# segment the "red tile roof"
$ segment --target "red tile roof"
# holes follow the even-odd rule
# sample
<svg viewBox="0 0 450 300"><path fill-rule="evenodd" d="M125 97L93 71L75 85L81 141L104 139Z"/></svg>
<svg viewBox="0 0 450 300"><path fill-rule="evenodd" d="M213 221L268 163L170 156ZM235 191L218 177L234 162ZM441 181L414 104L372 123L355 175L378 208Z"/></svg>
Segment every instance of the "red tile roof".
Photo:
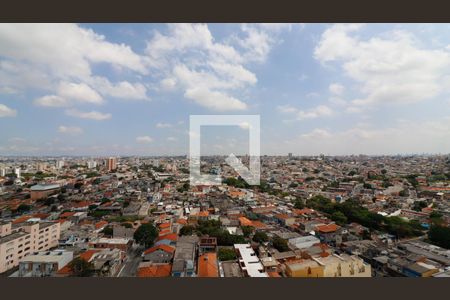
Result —
<svg viewBox="0 0 450 300"><path fill-rule="evenodd" d="M216 253L206 253L200 256L199 255L198 264L198 277L219 277L218 267L217 262L217 257Z"/></svg>
<svg viewBox="0 0 450 300"><path fill-rule="evenodd" d="M102 250L93 249L89 249L91 250L86 250L86 251L80 254L80 258L84 260L89 262L95 253L99 252L100 251Z"/></svg>
<svg viewBox="0 0 450 300"><path fill-rule="evenodd" d="M326 233L334 232L340 228L341 227L335 224L328 224L326 225L321 225L316 227L319 232Z"/></svg>
<svg viewBox="0 0 450 300"><path fill-rule="evenodd" d="M166 240L177 241L178 239L178 238L177 234L173 233L169 233L171 234L162 235L164 236L160 236L155 240L157 241Z"/></svg>
<svg viewBox="0 0 450 300"><path fill-rule="evenodd" d="M252 220L251 222L248 218L244 217L240 217L238 218L241 226L252 226Z"/></svg>
<svg viewBox="0 0 450 300"><path fill-rule="evenodd" d="M110 224L106 221L100 221L95 224L95 228L98 229L102 228L108 224Z"/></svg>
<svg viewBox="0 0 450 300"><path fill-rule="evenodd" d="M76 213L74 212L65 212L61 214L60 217L61 218L67 218L72 216Z"/></svg>
<svg viewBox="0 0 450 300"><path fill-rule="evenodd" d="M27 220L32 218L32 216L22 216L12 221L12 224L16 224L21 223L27 221Z"/></svg>
<svg viewBox="0 0 450 300"><path fill-rule="evenodd" d="M305 208L301 209L294 209L293 212L298 215L309 214L311 214L315 212L313 209Z"/></svg>
<svg viewBox="0 0 450 300"><path fill-rule="evenodd" d="M162 244L150 248L144 251L144 255L152 253L158 250L162 250L162 251L170 253L174 253L175 252L175 248L164 244Z"/></svg>
<svg viewBox="0 0 450 300"><path fill-rule="evenodd" d="M145 267L142 267L137 270L137 277L169 277L171 273L171 268L172 268L171 264L162 264L160 265L153 265Z"/></svg>

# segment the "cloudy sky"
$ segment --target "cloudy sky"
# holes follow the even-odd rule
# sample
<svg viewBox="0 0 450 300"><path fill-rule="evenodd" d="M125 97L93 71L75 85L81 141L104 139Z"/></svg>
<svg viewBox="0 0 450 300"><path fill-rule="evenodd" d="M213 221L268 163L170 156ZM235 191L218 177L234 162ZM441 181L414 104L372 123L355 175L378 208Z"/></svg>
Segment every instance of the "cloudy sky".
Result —
<svg viewBox="0 0 450 300"><path fill-rule="evenodd" d="M362 154L450 153L450 25L442 24L125 24L0 24L0 155L175 155L188 153L189 137L189 115L206 114L257 114L261 116L261 153L266 154ZM244 154L248 145L248 128L244 126L206 127L202 129L202 154Z"/></svg>

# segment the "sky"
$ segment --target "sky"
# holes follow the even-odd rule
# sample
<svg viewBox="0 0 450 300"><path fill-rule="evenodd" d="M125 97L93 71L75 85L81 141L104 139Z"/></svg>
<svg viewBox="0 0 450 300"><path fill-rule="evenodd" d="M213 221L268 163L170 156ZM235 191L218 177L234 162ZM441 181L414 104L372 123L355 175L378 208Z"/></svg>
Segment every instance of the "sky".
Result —
<svg viewBox="0 0 450 300"><path fill-rule="evenodd" d="M0 24L0 155L93 155L185 155L189 153L189 115L260 115L261 153L269 155L307 155L394 154L450 153L450 24ZM248 153L248 126L241 125L201 128L201 153L207 155Z"/></svg>

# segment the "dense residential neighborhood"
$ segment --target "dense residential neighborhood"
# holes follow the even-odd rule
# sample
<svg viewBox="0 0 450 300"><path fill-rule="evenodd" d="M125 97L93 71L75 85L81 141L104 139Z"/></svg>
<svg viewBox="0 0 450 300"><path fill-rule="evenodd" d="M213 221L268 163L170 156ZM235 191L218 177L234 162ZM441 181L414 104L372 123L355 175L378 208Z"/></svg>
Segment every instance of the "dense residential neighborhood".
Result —
<svg viewBox="0 0 450 300"><path fill-rule="evenodd" d="M71 276L94 277L450 277L450 157L442 155L386 156L289 156L261 156L261 185L250 186L219 156L202 157L201 173L219 174L223 179L222 185L190 185L189 160L184 157L0 157L0 276L21 277L66 277ZM241 157L243 163L248 162L249 157Z"/></svg>

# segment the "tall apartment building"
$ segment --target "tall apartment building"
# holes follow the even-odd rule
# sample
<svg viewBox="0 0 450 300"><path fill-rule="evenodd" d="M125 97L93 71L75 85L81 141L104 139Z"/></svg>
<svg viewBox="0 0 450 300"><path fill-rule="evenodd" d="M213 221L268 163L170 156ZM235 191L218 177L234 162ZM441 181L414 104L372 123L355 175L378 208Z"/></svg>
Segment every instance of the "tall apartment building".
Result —
<svg viewBox="0 0 450 300"><path fill-rule="evenodd" d="M97 166L97 162L92 160L93 161L88 161L87 163L87 167L90 169L96 168Z"/></svg>
<svg viewBox="0 0 450 300"><path fill-rule="evenodd" d="M10 222L0 222L0 273L7 271L19 265L19 261L28 255L38 251L45 251L58 246L58 241L60 237L60 224L57 222L26 222L17 224L13 224Z"/></svg>
<svg viewBox="0 0 450 300"><path fill-rule="evenodd" d="M16 168L15 167L14 172L17 178L20 178L21 173L21 169L20 168Z"/></svg>
<svg viewBox="0 0 450 300"><path fill-rule="evenodd" d="M117 158L113 157L110 157L110 158L106 160L106 167L108 171L112 171L117 169Z"/></svg>
<svg viewBox="0 0 450 300"><path fill-rule="evenodd" d="M6 168L1 168L0 171L0 177L5 177L6 175Z"/></svg>
<svg viewBox="0 0 450 300"><path fill-rule="evenodd" d="M56 168L58 169L62 169L64 167L65 163L63 160L60 160L56 162Z"/></svg>

